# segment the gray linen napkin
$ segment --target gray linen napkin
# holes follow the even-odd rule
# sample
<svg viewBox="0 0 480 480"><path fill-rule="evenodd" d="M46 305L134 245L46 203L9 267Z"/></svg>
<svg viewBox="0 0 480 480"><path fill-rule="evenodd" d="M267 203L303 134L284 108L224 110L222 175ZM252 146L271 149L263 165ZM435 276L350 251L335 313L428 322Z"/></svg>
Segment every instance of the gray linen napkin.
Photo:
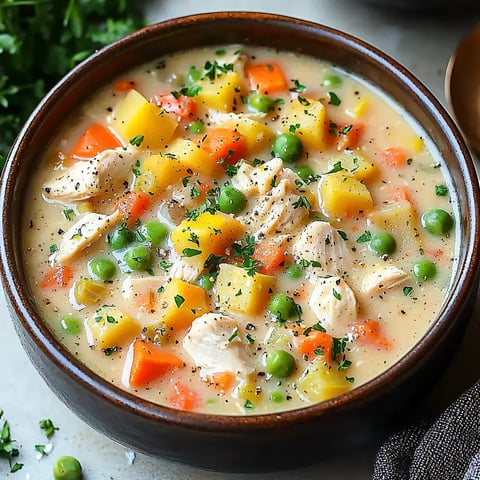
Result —
<svg viewBox="0 0 480 480"><path fill-rule="evenodd" d="M456 400L433 421L429 422L424 421L396 433L386 440L377 453L372 480L480 480L480 382L478 382Z"/></svg>

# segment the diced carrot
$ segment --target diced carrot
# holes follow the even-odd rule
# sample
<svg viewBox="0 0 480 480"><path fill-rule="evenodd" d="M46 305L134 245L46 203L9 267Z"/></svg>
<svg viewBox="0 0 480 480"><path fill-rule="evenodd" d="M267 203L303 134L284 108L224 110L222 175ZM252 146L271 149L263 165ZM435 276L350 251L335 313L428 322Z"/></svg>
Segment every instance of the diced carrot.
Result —
<svg viewBox="0 0 480 480"><path fill-rule="evenodd" d="M116 81L113 86L113 90L116 92L122 93L126 93L132 89L136 88L136 82L132 80L125 79L121 79L117 81Z"/></svg>
<svg viewBox="0 0 480 480"><path fill-rule="evenodd" d="M361 344L377 346L386 350L390 350L393 346L391 342L383 335L381 327L378 321L371 319L355 323L352 327L353 338Z"/></svg>
<svg viewBox="0 0 480 480"><path fill-rule="evenodd" d="M180 94L167 93L155 95L152 99L152 102L166 111L172 114L178 122L192 119L195 115L196 111L196 104L193 98Z"/></svg>
<svg viewBox="0 0 480 480"><path fill-rule="evenodd" d="M389 147L382 150L380 157L381 162L384 166L395 169L403 168L407 165L407 161L408 157L407 153L404 148L398 147Z"/></svg>
<svg viewBox="0 0 480 480"><path fill-rule="evenodd" d="M186 385L179 382L176 382L173 386L173 391L169 397L170 405L174 408L181 410L190 411L195 409L200 405L200 400L197 393Z"/></svg>
<svg viewBox="0 0 480 480"><path fill-rule="evenodd" d="M85 131L70 153L71 156L75 158L90 158L105 150L123 146L122 145L118 138L106 127L98 123L94 123Z"/></svg>
<svg viewBox="0 0 480 480"><path fill-rule="evenodd" d="M149 206L149 199L148 195L143 192L129 192L118 200L116 206L122 217L126 220L128 225L131 226L145 213Z"/></svg>
<svg viewBox="0 0 480 480"><path fill-rule="evenodd" d="M209 385L213 387L221 393L224 394L233 388L234 381L235 377L233 373L229 371L222 372L217 372L208 377Z"/></svg>
<svg viewBox="0 0 480 480"><path fill-rule="evenodd" d="M261 265L261 269L258 271L262 274L269 275L273 275L279 268L285 260L285 249L273 244L267 242L263 242L256 245L253 253L252 258L259 261Z"/></svg>
<svg viewBox="0 0 480 480"><path fill-rule="evenodd" d="M388 199L394 201L401 201L406 200L412 203L412 195L410 190L408 187L402 185L402 186L394 186L390 195L388 195Z"/></svg>
<svg viewBox="0 0 480 480"><path fill-rule="evenodd" d="M129 378L129 382L132 387L140 387L164 375L173 369L183 367L184 363L179 357L152 344L143 340L138 339L133 342L133 359Z"/></svg>
<svg viewBox="0 0 480 480"><path fill-rule="evenodd" d="M246 155L247 149L247 141L245 136L238 132L224 128L215 128L196 138L196 142L200 148L206 151L219 163L230 164L234 164Z"/></svg>
<svg viewBox="0 0 480 480"><path fill-rule="evenodd" d="M297 336L297 341L299 353L303 356L305 355L310 361L317 356L323 356L327 362L332 362L332 356L333 336L319 330L311 329L308 335L301 334Z"/></svg>
<svg viewBox="0 0 480 480"><path fill-rule="evenodd" d="M357 147L363 133L364 129L364 125L359 123L355 124L350 124L342 125L338 127L338 135L336 143L336 147L338 151L342 151L346 149L354 150Z"/></svg>
<svg viewBox="0 0 480 480"><path fill-rule="evenodd" d="M64 288L68 287L73 277L73 271L71 267L62 265L51 268L47 271L40 283L40 288Z"/></svg>
<svg viewBox="0 0 480 480"><path fill-rule="evenodd" d="M246 66L245 71L250 84L251 90L255 90L263 94L270 94L287 90L287 83L283 72L280 66L276 63L264 63L260 64L251 64Z"/></svg>

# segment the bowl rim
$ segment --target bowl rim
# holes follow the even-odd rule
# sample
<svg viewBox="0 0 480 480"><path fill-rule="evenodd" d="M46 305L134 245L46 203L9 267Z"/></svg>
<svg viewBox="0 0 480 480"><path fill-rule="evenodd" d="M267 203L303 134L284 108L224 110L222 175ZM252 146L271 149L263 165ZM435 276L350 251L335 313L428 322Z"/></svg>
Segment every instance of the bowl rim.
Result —
<svg viewBox="0 0 480 480"><path fill-rule="evenodd" d="M190 15L167 20L143 28L94 53L61 79L44 98L33 112L20 132L9 154L1 179L0 204L2 211L0 254L2 279L7 296L26 334L31 336L36 345L49 360L70 377L98 396L145 419L197 429L207 429L211 431L225 431L235 429L269 428L274 423L290 424L307 422L311 416L322 416L328 412L348 410L379 395L381 390L388 385L391 379L403 377L421 361L422 351L427 351L437 343L450 328L448 319L459 316L476 281L476 272L472 272L466 265L459 266L455 283L450 286L449 297L452 301L444 303L435 323L403 357L380 375L342 395L326 401L292 410L262 414L228 415L181 411L146 400L110 383L84 365L57 340L36 313L33 305L29 305L18 281L18 266L23 253L15 254L15 241L8 228L8 211L15 189L14 174L19 168L21 154L27 147L28 139L39 126L58 96L63 95L83 72L87 73L101 63L103 57L133 46L152 35L163 35L180 27L187 28L193 24L207 24L222 21L252 21L273 23L294 33L300 29L314 31L316 35L334 39L341 48L348 48L396 77L403 87L419 97L447 135L464 176L470 217L466 219L472 232L465 256L471 266L478 267L480 247L480 195L474 166L467 147L457 127L445 109L435 97L416 77L390 56L364 41L340 30L313 22L283 15L238 11L230 11Z"/></svg>

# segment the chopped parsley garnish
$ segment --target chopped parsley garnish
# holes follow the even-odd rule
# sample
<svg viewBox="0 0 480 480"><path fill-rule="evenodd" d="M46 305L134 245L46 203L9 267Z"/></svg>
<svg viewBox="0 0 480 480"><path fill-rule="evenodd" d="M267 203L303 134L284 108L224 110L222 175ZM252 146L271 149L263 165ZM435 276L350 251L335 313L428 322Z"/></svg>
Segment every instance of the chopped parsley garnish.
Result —
<svg viewBox="0 0 480 480"><path fill-rule="evenodd" d="M19 451L16 447L16 441L11 438L10 427L8 421L5 420L2 427L0 431L0 458L4 458L8 461L10 468L10 473L15 473L23 467L23 464L14 461L15 458L19 456ZM0 420L3 415L3 410L0 410Z"/></svg>
<svg viewBox="0 0 480 480"><path fill-rule="evenodd" d="M193 257L201 254L202 252L202 251L197 249L191 248L184 248L182 252L182 256L187 257Z"/></svg>
<svg viewBox="0 0 480 480"><path fill-rule="evenodd" d="M46 449L46 446L42 444L38 444L34 446L35 450L41 455L39 456L44 456L48 455L48 453Z"/></svg>
<svg viewBox="0 0 480 480"><path fill-rule="evenodd" d="M403 286L403 292L404 296L411 296L411 295L413 291L413 287L409 286L405 286L404 288Z"/></svg>
<svg viewBox="0 0 480 480"><path fill-rule="evenodd" d="M328 92L330 98L328 103L334 106L338 106L341 104L341 100L335 93L330 91L331 92Z"/></svg>
<svg viewBox="0 0 480 480"><path fill-rule="evenodd" d="M340 230L337 230L338 233L341 238L345 241L349 240L348 239L347 235L344 231Z"/></svg>
<svg viewBox="0 0 480 480"><path fill-rule="evenodd" d="M294 85L291 89L290 87L290 91L295 92L302 93L306 90L306 86L300 83L298 79L292 79Z"/></svg>
<svg viewBox="0 0 480 480"><path fill-rule="evenodd" d="M195 232L191 232L189 237L189 241L193 243L198 246L199 246L199 241L198 236Z"/></svg>
<svg viewBox="0 0 480 480"><path fill-rule="evenodd" d="M230 337L228 338L228 342L230 342L234 340L239 334L239 330L236 326L232 333Z"/></svg>
<svg viewBox="0 0 480 480"><path fill-rule="evenodd" d="M245 401L244 408L249 409L253 409L254 407L253 403L248 399Z"/></svg>
<svg viewBox="0 0 480 480"><path fill-rule="evenodd" d="M339 160L339 162L336 162L329 171L328 171L324 174L330 174L339 172L343 170L342 164Z"/></svg>
<svg viewBox="0 0 480 480"><path fill-rule="evenodd" d="M159 265L165 271L166 271L172 267L173 263L170 263L164 260L162 260Z"/></svg>
<svg viewBox="0 0 480 480"><path fill-rule="evenodd" d="M133 168L132 169L133 174L137 177L141 175L141 172L139 168L141 165L140 161L138 159L135 163Z"/></svg>
<svg viewBox="0 0 480 480"><path fill-rule="evenodd" d="M185 188L187 186L191 177L189 176L187 176L182 178L182 184Z"/></svg>
<svg viewBox="0 0 480 480"><path fill-rule="evenodd" d="M342 298L340 293L334 288L333 287L332 292L333 295L339 302L341 299Z"/></svg>
<svg viewBox="0 0 480 480"><path fill-rule="evenodd" d="M115 344L114 346L104 349L103 352L105 356L110 356L117 352L118 350L118 348Z"/></svg>
<svg viewBox="0 0 480 480"><path fill-rule="evenodd" d="M204 74L201 79L208 79L212 81L229 71L234 71L234 64L219 64L216 60L212 61L214 62L206 61L204 65Z"/></svg>
<svg viewBox="0 0 480 480"><path fill-rule="evenodd" d="M358 243L365 243L370 241L372 237L371 232L367 230L363 232L363 234L358 237L356 241Z"/></svg>
<svg viewBox="0 0 480 480"><path fill-rule="evenodd" d="M243 257L243 262L242 266L246 271L249 276L254 276L262 267L261 262L251 257L253 256L256 244L253 236L247 236L243 240L242 244L237 242L232 243L232 248L234 252L234 257Z"/></svg>
<svg viewBox="0 0 480 480"><path fill-rule="evenodd" d="M47 438L49 439L52 437L56 430L59 430L53 423L51 419L43 419L39 421L39 425L40 429L44 432Z"/></svg>
<svg viewBox="0 0 480 480"><path fill-rule="evenodd" d="M228 176L231 177L235 176L238 172L239 167L239 163L232 165L230 164L225 166L225 171Z"/></svg>
<svg viewBox="0 0 480 480"><path fill-rule="evenodd" d="M311 210L312 207L310 202L304 195L300 196L298 200L295 202L293 204L294 209L304 207L308 210Z"/></svg>
<svg viewBox="0 0 480 480"><path fill-rule="evenodd" d="M247 342L250 344L253 344L255 342L255 338L253 337L248 333L246 335Z"/></svg>
<svg viewBox="0 0 480 480"><path fill-rule="evenodd" d="M289 127L289 132L291 133L295 133L301 126L298 122L297 124L291 124Z"/></svg>
<svg viewBox="0 0 480 480"><path fill-rule="evenodd" d="M180 94L185 96L188 97L194 97L198 95L202 88L201 86L197 85L192 85L190 86L181 88L179 92ZM174 92L171 93L174 94Z"/></svg>
<svg viewBox="0 0 480 480"><path fill-rule="evenodd" d="M144 135L137 135L135 136L129 140L129 143L133 146L140 147L144 139Z"/></svg>
<svg viewBox="0 0 480 480"><path fill-rule="evenodd" d="M300 104L304 106L310 106L311 104L311 102L307 99L305 97L299 96L298 95L297 99Z"/></svg>
<svg viewBox="0 0 480 480"><path fill-rule="evenodd" d="M115 319L116 318L110 315L106 315L106 319L107 323L114 324L118 323L119 322Z"/></svg>
<svg viewBox="0 0 480 480"><path fill-rule="evenodd" d="M177 307L178 308L182 307L181 306L185 301L184 297L180 296L182 295L177 294L176 296L175 294L174 300Z"/></svg>
<svg viewBox="0 0 480 480"><path fill-rule="evenodd" d="M59 248L58 247L56 244L52 244L49 249L50 253L52 254L58 251Z"/></svg>
<svg viewBox="0 0 480 480"><path fill-rule="evenodd" d="M447 196L448 194L448 187L445 185L435 185L435 192L437 196Z"/></svg>
<svg viewBox="0 0 480 480"><path fill-rule="evenodd" d="M72 209L66 209L62 211L62 212L64 216L67 220L71 221L75 215L74 210Z"/></svg>

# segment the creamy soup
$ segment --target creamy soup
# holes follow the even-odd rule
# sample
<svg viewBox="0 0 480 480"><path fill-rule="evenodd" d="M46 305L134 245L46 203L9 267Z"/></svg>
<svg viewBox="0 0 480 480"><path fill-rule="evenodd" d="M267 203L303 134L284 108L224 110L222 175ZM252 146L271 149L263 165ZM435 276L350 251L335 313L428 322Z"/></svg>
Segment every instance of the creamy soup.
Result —
<svg viewBox="0 0 480 480"><path fill-rule="evenodd" d="M362 80L327 63L300 55L253 47L230 46L177 53L128 72L87 99L60 128L32 176L25 211L24 260L36 302L48 326L73 355L111 383L150 401L180 409L223 414L256 414L299 408L343 394L381 374L412 348L435 320L450 282L455 260L455 198L438 154L425 135L400 108Z"/></svg>

